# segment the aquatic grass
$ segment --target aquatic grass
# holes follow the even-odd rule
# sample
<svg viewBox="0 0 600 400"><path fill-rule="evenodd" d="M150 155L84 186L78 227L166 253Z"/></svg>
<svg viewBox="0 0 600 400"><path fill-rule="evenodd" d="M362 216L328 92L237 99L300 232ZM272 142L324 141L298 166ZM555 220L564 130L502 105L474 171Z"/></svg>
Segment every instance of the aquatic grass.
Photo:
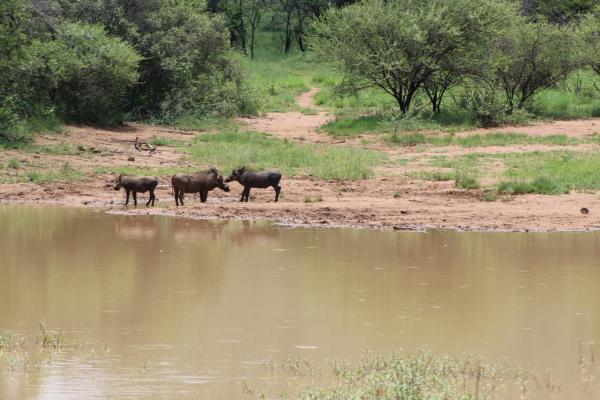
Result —
<svg viewBox="0 0 600 400"><path fill-rule="evenodd" d="M264 364L265 371L279 380L290 383L283 398L293 398L301 400L447 400L486 400L498 398L529 398L530 393L549 395L560 392L560 385L545 375L541 385L542 377L537 373L518 366L499 362L491 363L476 355L457 357L441 355L431 351L422 350L414 352L394 352L390 354L382 354L367 352L356 362L347 362L336 360L329 361L329 368L321 369L302 359L292 359L279 364L271 362ZM264 392L245 383L244 392L257 398L268 398Z"/></svg>
<svg viewBox="0 0 600 400"><path fill-rule="evenodd" d="M14 351L20 345L15 334L6 333L4 332L0 332L0 352L7 352Z"/></svg>
<svg viewBox="0 0 600 400"><path fill-rule="evenodd" d="M312 176L324 179L363 179L373 176L373 167L385 158L383 154L368 150L331 145L306 144L275 138L259 132L229 131L224 133L200 135L195 138L192 145L184 150L189 153L192 160L216 166L223 171L229 171L238 166L243 165L257 169L276 169L287 175L297 175Z"/></svg>
<svg viewBox="0 0 600 400"><path fill-rule="evenodd" d="M62 348L64 341L64 336L60 331L56 330L48 330L43 322L40 322L40 331L37 338L37 342L40 344L43 349L54 349L56 350Z"/></svg>

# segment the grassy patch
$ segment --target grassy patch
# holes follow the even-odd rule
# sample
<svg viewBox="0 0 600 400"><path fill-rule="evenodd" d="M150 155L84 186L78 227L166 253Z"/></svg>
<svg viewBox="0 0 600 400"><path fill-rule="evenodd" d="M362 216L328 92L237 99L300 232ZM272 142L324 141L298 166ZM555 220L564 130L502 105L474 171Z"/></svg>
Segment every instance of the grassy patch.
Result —
<svg viewBox="0 0 600 400"><path fill-rule="evenodd" d="M19 160L15 158L13 158L9 160L7 164L7 168L14 169L19 169L21 165Z"/></svg>
<svg viewBox="0 0 600 400"><path fill-rule="evenodd" d="M204 168L191 166L171 167L141 167L129 165L118 165L120 166L103 167L99 167L94 170L94 175L115 174L115 175L122 174L137 176L145 176L164 177L171 176L177 173L192 173L201 171Z"/></svg>
<svg viewBox="0 0 600 400"><path fill-rule="evenodd" d="M463 189L479 189L480 185L475 173L471 172L460 171L455 173L455 183L456 187Z"/></svg>
<svg viewBox="0 0 600 400"><path fill-rule="evenodd" d="M303 144L274 138L262 133L254 132L231 131L217 134L200 135L195 138L191 147L186 149L194 161L215 165L224 171L228 171L238 166L243 165L257 169L276 169L287 175L307 175L327 179L358 179L367 178L373 175L373 166L383 159L383 155L373 151L328 145Z"/></svg>
<svg viewBox="0 0 600 400"><path fill-rule="evenodd" d="M559 145L562 146L571 145L579 143L577 139L562 135L537 136L518 133L489 133L485 134L478 134L452 138L451 143L463 147L507 146L512 145L529 144Z"/></svg>
<svg viewBox="0 0 600 400"><path fill-rule="evenodd" d="M170 138L160 137L155 136L148 142L151 144L155 146L165 146L176 147L180 146L184 144L184 142L180 140Z"/></svg>
<svg viewBox="0 0 600 400"><path fill-rule="evenodd" d="M478 189L480 186L477 173L475 171L461 170L455 171L437 171L433 172L427 171L421 171L415 174L416 177L423 180L432 181L455 181L455 186L464 189Z"/></svg>
<svg viewBox="0 0 600 400"><path fill-rule="evenodd" d="M228 129L234 129L240 126L240 124L237 120L222 118L206 118L205 116L185 115L173 120L169 125L183 130L200 131L216 131Z"/></svg>
<svg viewBox="0 0 600 400"><path fill-rule="evenodd" d="M569 192L565 187L560 186L557 182L545 177L538 177L530 181L519 181L517 180L500 182L497 186L498 193L503 194L509 194L518 195L534 193L539 194L561 194Z"/></svg>
<svg viewBox="0 0 600 400"><path fill-rule="evenodd" d="M0 150L3 148L17 148L21 146L25 143L30 143L33 139L34 133L51 132L57 133L63 131L63 124L58 117L51 115L46 116L35 116L19 121L16 125L9 129L0 133Z"/></svg>
<svg viewBox="0 0 600 400"><path fill-rule="evenodd" d="M321 127L320 130L326 132L334 137L354 137L366 133L377 133L385 131L386 127L384 124L383 116L379 115L372 115L368 116L363 116L356 118L337 118L334 120L329 122Z"/></svg>
<svg viewBox="0 0 600 400"><path fill-rule="evenodd" d="M593 152L555 151L557 152L537 152L521 154L511 154L504 157L507 168L503 175L505 180L498 189L517 193L532 193L549 194L566 193L572 190L600 190L600 154Z"/></svg>
<svg viewBox="0 0 600 400"><path fill-rule="evenodd" d="M26 181L35 182L39 183L42 182L65 181L75 181L79 180L83 178L85 174L79 170L74 169L69 163L64 163L59 170L51 170L42 172L34 171L27 172L23 175L21 175L22 179L24 177Z"/></svg>
<svg viewBox="0 0 600 400"><path fill-rule="evenodd" d="M69 163L65 163L58 169L51 169L37 170L26 169L21 166L19 168L19 173L15 175L0 176L0 183L32 182L38 183L60 181L77 181L81 179L85 176L85 173L72 167Z"/></svg>
<svg viewBox="0 0 600 400"><path fill-rule="evenodd" d="M415 176L420 179L430 181L447 181L454 180L456 173L454 172L437 171L433 172L427 171L419 171Z"/></svg>
<svg viewBox="0 0 600 400"><path fill-rule="evenodd" d="M26 152L42 154L57 155L76 155L81 153L82 151L77 147L72 144L64 142L61 142L55 145L49 145L35 144L33 143L24 145L18 149Z"/></svg>

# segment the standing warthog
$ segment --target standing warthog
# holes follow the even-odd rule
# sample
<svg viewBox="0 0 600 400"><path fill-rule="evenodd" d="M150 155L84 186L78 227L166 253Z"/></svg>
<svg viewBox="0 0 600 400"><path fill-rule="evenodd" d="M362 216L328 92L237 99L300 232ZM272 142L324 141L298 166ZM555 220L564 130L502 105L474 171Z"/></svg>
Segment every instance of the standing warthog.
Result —
<svg viewBox="0 0 600 400"><path fill-rule="evenodd" d="M130 193L133 192L134 205L137 205L137 193L144 193L148 191L150 195L149 199L145 206L147 206L151 203L153 207L156 196L155 197L154 191L158 184L158 180L153 177L135 177L122 174L117 177L114 189L117 190L124 188L126 192L126 200L125 205L128 205Z"/></svg>
<svg viewBox="0 0 600 400"><path fill-rule="evenodd" d="M281 174L278 172L265 171L259 172L255 172L247 171L244 166L234 169L230 176L224 182L238 181L244 188L240 201L240 202L244 201L248 202L251 188L267 188L272 186L275 191L275 202L277 202L281 189L279 185L281 178Z"/></svg>
<svg viewBox="0 0 600 400"><path fill-rule="evenodd" d="M211 190L217 187L226 192L230 190L228 186L224 184L223 178L219 173L217 169L213 167L206 171L190 175L182 174L177 174L172 177L172 181L173 192L175 197L176 205L179 206L179 204L184 205L183 199L185 193L199 193L200 197L202 203L206 202L208 193Z"/></svg>

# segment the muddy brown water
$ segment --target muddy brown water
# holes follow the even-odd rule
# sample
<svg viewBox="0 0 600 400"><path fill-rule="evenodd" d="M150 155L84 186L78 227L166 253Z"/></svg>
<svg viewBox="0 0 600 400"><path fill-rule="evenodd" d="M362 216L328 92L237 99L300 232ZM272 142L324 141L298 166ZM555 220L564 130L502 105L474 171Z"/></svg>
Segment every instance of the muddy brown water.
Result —
<svg viewBox="0 0 600 400"><path fill-rule="evenodd" d="M0 399L188 399L246 399L244 384L259 387L274 383L263 365L300 357L320 366L328 359L356 360L366 348L379 352L425 348L452 355L474 353L550 373L562 385L561 394L543 398L587 399L599 398L596 388L581 389L580 342L600 341L600 233L462 233L439 231L425 233L366 230L285 228L258 222L197 221L167 217L126 217L73 208L0 205L0 331L28 337L27 354L0 354ZM49 357L40 355L31 339L38 333L40 321L63 332L67 348ZM586 372L600 376L594 363Z"/></svg>

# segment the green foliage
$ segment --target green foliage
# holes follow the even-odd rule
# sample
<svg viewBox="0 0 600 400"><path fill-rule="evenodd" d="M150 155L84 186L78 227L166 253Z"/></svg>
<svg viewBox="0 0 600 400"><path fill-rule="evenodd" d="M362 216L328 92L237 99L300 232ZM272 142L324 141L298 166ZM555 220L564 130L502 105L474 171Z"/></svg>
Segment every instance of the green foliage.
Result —
<svg viewBox="0 0 600 400"><path fill-rule="evenodd" d="M499 27L503 26L513 10L504 3L484 0L431 1L405 0L389 2L378 0L366 0L340 9L329 9L323 18L314 24L316 32L312 39L313 48L323 57L331 57L340 63L346 75L346 84L351 88L378 87L395 98L401 111L407 112L416 93L438 71L448 71L459 75L465 73L464 69L476 64L484 46Z"/></svg>
<svg viewBox="0 0 600 400"><path fill-rule="evenodd" d="M564 81L577 66L574 50L575 37L569 28L563 28L542 22L532 23L520 18L515 18L514 23L509 26L495 43L491 62L495 81L506 97L509 115L515 108L524 108L528 100L540 91L554 86Z"/></svg>
<svg viewBox="0 0 600 400"><path fill-rule="evenodd" d="M600 75L600 41L598 40L600 33L600 6L596 6L592 11L584 17L578 27L579 45L579 51L581 55L581 63L590 67L598 75ZM596 90L600 89L595 85Z"/></svg>
<svg viewBox="0 0 600 400"><path fill-rule="evenodd" d="M504 103L500 101L497 92L490 88L482 87L470 90L463 100L463 107L467 110L474 120L484 127L492 127L500 125L504 120L506 113L506 107Z"/></svg>
<svg viewBox="0 0 600 400"><path fill-rule="evenodd" d="M325 179L363 179L373 176L373 167L382 160L382 154L366 150L328 145L302 144L286 140L275 139L265 134L254 132L229 131L224 133L199 135L194 140L194 144L186 149L195 161L213 165L226 172L242 165L260 170L265 169L277 169L288 175L307 175Z"/></svg>
<svg viewBox="0 0 600 400"><path fill-rule="evenodd" d="M58 30L52 51L57 70L52 75L57 78L55 90L58 106L67 119L78 122L105 125L112 125L122 122L125 102L129 87L137 81L138 76L137 67L141 58L131 45L121 40L107 35L102 26L73 23L63 23Z"/></svg>
<svg viewBox="0 0 600 400"><path fill-rule="evenodd" d="M532 2L527 2L532 5L531 9L525 10L527 14L539 17L546 18L552 22L563 24L570 22L574 19L592 9L597 2L594 0L537 0Z"/></svg>
<svg viewBox="0 0 600 400"><path fill-rule="evenodd" d="M521 195L524 194L547 194L547 195L568 193L568 190L550 179L546 177L538 177L531 181L506 181L500 182L497 186L498 193L503 194Z"/></svg>

